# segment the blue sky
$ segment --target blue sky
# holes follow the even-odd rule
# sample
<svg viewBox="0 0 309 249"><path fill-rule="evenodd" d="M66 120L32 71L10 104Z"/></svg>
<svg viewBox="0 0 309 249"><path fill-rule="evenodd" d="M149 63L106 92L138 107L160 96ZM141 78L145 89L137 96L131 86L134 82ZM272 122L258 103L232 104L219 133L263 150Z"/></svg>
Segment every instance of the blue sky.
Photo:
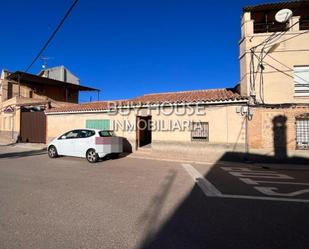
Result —
<svg viewBox="0 0 309 249"><path fill-rule="evenodd" d="M64 65L81 79L81 84L101 89L100 99L105 100L130 98L147 93L228 87L232 87L239 81L238 42L240 38L240 19L242 7L270 1L261 0L227 1L185 0L116 0L110 1L80 0L71 15L43 55L53 57L49 62L49 66ZM34 1L36 0L20 1L1 1L0 44L0 68L5 68L10 71L25 70L71 4L72 0ZM80 96L80 102L89 101L90 95L96 101L96 95L87 93ZM38 61L31 69L29 73L37 73L41 68L42 61Z"/></svg>

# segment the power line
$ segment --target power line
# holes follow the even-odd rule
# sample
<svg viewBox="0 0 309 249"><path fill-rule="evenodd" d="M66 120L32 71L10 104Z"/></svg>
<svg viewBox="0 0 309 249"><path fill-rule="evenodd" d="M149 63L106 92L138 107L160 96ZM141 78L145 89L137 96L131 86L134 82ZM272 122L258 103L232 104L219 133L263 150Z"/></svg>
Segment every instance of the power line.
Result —
<svg viewBox="0 0 309 249"><path fill-rule="evenodd" d="M282 70L281 70L267 62L262 62L264 63L275 70L285 75L290 78L294 79L295 78L291 75ZM259 58L255 53L254 55L258 60ZM302 83L295 81L295 83L300 84Z"/></svg>
<svg viewBox="0 0 309 249"><path fill-rule="evenodd" d="M255 83L256 77L260 68L260 97L262 98L262 94L264 91L264 87L263 72L264 68L263 65L263 61L268 54L270 52L268 51L264 54L265 49L270 47L274 45L274 41L277 41L286 33L293 27L299 23L300 23L301 19L299 19L299 20L285 30L278 33L274 33L272 34L263 41L250 49L251 55L250 64L249 69L250 67L250 81L251 91L255 93ZM306 31L295 35L284 40L280 41L280 43L292 39L308 32L309 32L309 30ZM253 59L255 55L256 56L258 60L257 70L255 71ZM261 46L263 46L260 52L260 54L258 58L256 54L256 49ZM263 103L265 103L263 99L261 99ZM279 70L273 67L276 70L280 72ZM298 9L301 7L300 5Z"/></svg>
<svg viewBox="0 0 309 249"><path fill-rule="evenodd" d="M279 42L281 43L285 41L287 41L299 36L309 32L309 30L307 30L303 32L295 35L286 39L285 39Z"/></svg>
<svg viewBox="0 0 309 249"><path fill-rule="evenodd" d="M39 52L34 58L30 65L29 65L25 71L26 72L31 68L36 61L41 55L55 36L62 26L67 18L70 14L75 6L77 4L78 0L74 0L74 1L64 16L61 20L57 27L56 28L52 33Z"/></svg>
<svg viewBox="0 0 309 249"><path fill-rule="evenodd" d="M283 66L287 68L292 71L293 71L295 70L285 64L281 62L275 58L270 55L268 55L269 57ZM305 82L309 84L309 80L308 82L307 80L303 78L298 75L294 75Z"/></svg>
<svg viewBox="0 0 309 249"><path fill-rule="evenodd" d="M253 47L254 49L262 45L266 42L265 46L264 47L266 46L268 42L277 38L279 39L281 37L288 31L293 27L299 23L300 23L301 19L298 20L298 21L289 27L287 27L287 30L282 31L276 34L277 33L272 34L271 36L267 38L259 44ZM292 11L295 13L302 8L305 3L306 2L302 2L295 10ZM307 17L304 17L304 19L309 18L309 16L305 16Z"/></svg>
<svg viewBox="0 0 309 249"><path fill-rule="evenodd" d="M273 45L266 46L271 39L267 41L266 42L261 51L259 57L257 57L255 53L254 50L252 50L255 56L256 56L258 60L258 65L260 65L261 72L260 73L260 94L261 96L261 92L264 92L264 88L263 71L264 69L262 68L263 66L264 59L268 56L283 66L284 66L289 69L289 70L294 71L293 69L284 64L278 60L269 55L268 51L263 55L265 48L266 48ZM302 84L297 81L296 82L294 77L275 67L266 62L264 63L266 64L279 72L289 77L294 79L295 83L300 84ZM309 30L308 29L307 31L297 34L284 40L280 41L280 43L285 41L290 40L301 35L309 32ZM298 78L309 84L309 82L298 75L294 75ZM255 80L253 84L254 86L254 91L255 89ZM256 75L258 72L259 68L257 68ZM278 39L283 36L283 34L278 38L276 39ZM253 74L255 74L255 73L253 70ZM264 101L262 98L262 102L264 102ZM253 78L255 79L255 75ZM262 97L262 96L259 97L263 98Z"/></svg>

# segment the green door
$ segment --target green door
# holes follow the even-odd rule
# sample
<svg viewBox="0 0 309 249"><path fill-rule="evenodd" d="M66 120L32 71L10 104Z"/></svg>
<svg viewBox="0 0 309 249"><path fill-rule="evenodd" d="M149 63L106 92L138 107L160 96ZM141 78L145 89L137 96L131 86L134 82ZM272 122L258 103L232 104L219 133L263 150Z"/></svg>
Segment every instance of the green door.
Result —
<svg viewBox="0 0 309 249"><path fill-rule="evenodd" d="M109 130L110 128L110 120L104 119L102 120L86 120L86 128L92 129Z"/></svg>

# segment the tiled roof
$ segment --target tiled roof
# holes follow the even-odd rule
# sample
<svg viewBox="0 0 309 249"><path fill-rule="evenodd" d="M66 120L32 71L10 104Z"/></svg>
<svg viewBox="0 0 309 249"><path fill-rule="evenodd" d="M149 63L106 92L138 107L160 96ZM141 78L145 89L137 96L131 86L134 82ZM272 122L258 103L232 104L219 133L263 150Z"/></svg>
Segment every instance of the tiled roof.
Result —
<svg viewBox="0 0 309 249"><path fill-rule="evenodd" d="M243 7L243 11L245 12L256 11L274 10L278 10L286 8L290 8L292 9L297 8L304 7L309 5L309 1L307 0L303 0L301 1L282 1L271 3L267 3L250 6Z"/></svg>
<svg viewBox="0 0 309 249"><path fill-rule="evenodd" d="M89 111L93 111L106 110L108 107L108 102L105 102L102 101L98 102L93 102L80 104L72 105L66 105L61 107L49 109L50 110L46 110L47 114L49 112L74 112Z"/></svg>
<svg viewBox="0 0 309 249"><path fill-rule="evenodd" d="M232 100L244 100L245 98L241 96L233 89L212 89L210 90L198 90L190 91L172 92L162 93L148 94L132 99L133 102L147 103L149 104L172 103L178 103L201 102L223 101Z"/></svg>
<svg viewBox="0 0 309 249"><path fill-rule="evenodd" d="M58 108L54 108L46 111L47 112L81 112L94 111L107 110L111 104L119 106L127 106L155 104L165 104L169 103L178 104L183 103L208 102L206 103L217 102L236 101L244 101L248 99L242 96L237 93L235 89L213 89L211 90L198 90L188 91L174 92L160 93L148 94L131 99L119 101L107 101L95 102L66 106Z"/></svg>

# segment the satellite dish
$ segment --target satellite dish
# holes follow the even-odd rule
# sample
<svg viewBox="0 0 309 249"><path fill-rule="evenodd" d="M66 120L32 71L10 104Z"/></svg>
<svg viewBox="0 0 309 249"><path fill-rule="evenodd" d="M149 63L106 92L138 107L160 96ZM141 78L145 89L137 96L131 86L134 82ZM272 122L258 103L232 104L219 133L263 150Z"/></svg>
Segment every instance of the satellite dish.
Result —
<svg viewBox="0 0 309 249"><path fill-rule="evenodd" d="M291 17L292 15L292 11L289 9L283 9L279 11L278 11L275 16L275 20L280 23L284 23L288 21Z"/></svg>

